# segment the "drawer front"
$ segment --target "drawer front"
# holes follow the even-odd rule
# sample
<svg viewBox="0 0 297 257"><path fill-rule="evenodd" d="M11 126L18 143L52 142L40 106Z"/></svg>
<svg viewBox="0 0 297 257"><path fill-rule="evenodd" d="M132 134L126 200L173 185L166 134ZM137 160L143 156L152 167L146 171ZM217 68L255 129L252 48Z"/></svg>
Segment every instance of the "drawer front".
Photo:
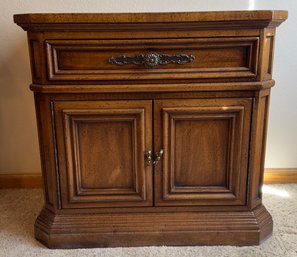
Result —
<svg viewBox="0 0 297 257"><path fill-rule="evenodd" d="M201 38L179 39L126 40L46 40L47 54L47 72L49 81L68 81L77 80L81 81L104 80L142 80L151 79L155 80L160 79L210 79L237 78L253 80L257 74L257 61L259 37L235 37L233 38Z"/></svg>

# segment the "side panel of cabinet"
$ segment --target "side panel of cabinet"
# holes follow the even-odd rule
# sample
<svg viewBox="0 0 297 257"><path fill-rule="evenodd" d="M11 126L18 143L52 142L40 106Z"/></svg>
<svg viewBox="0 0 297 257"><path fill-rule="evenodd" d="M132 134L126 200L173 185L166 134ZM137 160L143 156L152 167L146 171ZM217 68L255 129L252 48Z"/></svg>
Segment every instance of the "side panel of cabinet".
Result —
<svg viewBox="0 0 297 257"><path fill-rule="evenodd" d="M126 206L152 206L152 171L150 166L146 167L144 159L146 149L152 147L152 116L152 101L58 101L54 103L55 121L60 178L62 207L67 208L121 207Z"/></svg>
<svg viewBox="0 0 297 257"><path fill-rule="evenodd" d="M155 101L154 113L155 139L155 150L164 149L163 160L155 166L155 202L157 206L186 205L246 205L248 161L252 99L248 98L242 99L236 99L164 100Z"/></svg>

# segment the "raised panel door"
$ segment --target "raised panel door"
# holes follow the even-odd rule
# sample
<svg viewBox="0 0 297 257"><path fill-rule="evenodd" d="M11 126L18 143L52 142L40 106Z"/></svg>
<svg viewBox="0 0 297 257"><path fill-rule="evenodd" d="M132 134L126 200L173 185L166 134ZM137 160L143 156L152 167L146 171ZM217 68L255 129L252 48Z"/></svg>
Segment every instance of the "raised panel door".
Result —
<svg viewBox="0 0 297 257"><path fill-rule="evenodd" d="M59 101L54 103L54 107L58 157L60 177L62 208L78 208L137 206L143 206L152 205L152 167L145 164L144 157L147 148L151 149L152 102L148 101Z"/></svg>
<svg viewBox="0 0 297 257"><path fill-rule="evenodd" d="M164 149L163 159L155 166L155 203L160 206L167 205L246 205L246 184L247 178L251 112L252 108L252 99L244 98L240 99L161 100L155 101L154 113L155 125L155 150Z"/></svg>

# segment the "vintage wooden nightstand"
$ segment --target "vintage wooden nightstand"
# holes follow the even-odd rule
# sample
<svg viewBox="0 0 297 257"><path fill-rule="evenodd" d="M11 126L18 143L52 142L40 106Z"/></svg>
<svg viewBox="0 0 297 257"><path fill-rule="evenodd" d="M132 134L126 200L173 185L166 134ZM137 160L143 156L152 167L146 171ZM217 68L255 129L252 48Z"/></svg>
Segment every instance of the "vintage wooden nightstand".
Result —
<svg viewBox="0 0 297 257"><path fill-rule="evenodd" d="M270 89L274 84L272 73L275 28L287 18L287 11L228 11L222 12L103 14L20 14L14 16L14 21L28 32L28 36L33 84L29 87L34 91L44 183L45 205L35 224L35 237L50 248L162 245L249 245L258 244L272 233L272 218L261 202L261 187L263 180L265 145Z"/></svg>

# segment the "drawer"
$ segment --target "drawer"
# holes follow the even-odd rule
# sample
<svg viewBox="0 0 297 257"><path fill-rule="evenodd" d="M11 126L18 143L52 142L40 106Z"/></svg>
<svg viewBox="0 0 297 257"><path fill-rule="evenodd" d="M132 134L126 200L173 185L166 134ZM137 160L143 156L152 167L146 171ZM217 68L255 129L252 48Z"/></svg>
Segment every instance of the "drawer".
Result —
<svg viewBox="0 0 297 257"><path fill-rule="evenodd" d="M232 37L228 38L199 38L177 39L125 40L46 40L47 56L47 66L48 80L53 81L70 81L74 80L79 81L102 80L143 80L174 79L212 79L237 78L253 80L257 74L257 62L259 39L258 37Z"/></svg>

